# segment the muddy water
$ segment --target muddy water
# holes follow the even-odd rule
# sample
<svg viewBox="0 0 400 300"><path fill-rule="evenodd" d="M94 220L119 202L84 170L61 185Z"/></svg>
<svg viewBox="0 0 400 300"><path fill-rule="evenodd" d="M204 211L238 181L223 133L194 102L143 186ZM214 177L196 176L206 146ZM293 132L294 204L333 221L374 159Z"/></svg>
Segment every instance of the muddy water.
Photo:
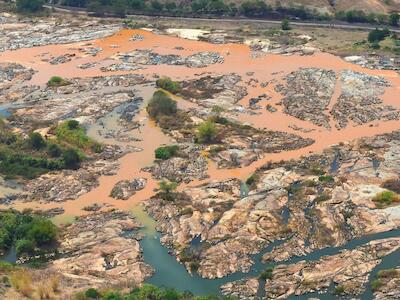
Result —
<svg viewBox="0 0 400 300"><path fill-rule="evenodd" d="M398 100L400 85L400 79L396 72L368 70L346 62L330 54L320 53L310 56L290 56L268 55L252 59L250 50L246 45L233 44L213 45L205 42L191 41L169 36L158 35L142 30L124 30L104 39L66 45L53 45L0 53L0 62L18 62L37 71L28 84L44 85L51 76L57 75L66 78L104 76L120 74L142 74L150 79L154 74L170 76L175 80L193 79L204 73L219 74L237 73L243 77L242 85L247 88L248 95L239 103L246 107L250 98L266 93L273 98L267 102L278 109L281 95L274 91L274 84L278 84L286 74L302 67L311 67L331 69L338 73L342 70L347 69L385 77L392 85L386 92L382 98L385 103L400 108ZM84 214L83 207L95 203L102 203L127 210L132 210L139 220L147 226L143 229L146 236L142 243L144 250L145 260L156 268L158 272L149 282L169 285L184 289L191 289L197 293L217 292L220 283L241 278L244 274L235 274L222 280L205 280L196 276L190 277L181 265L176 262L159 243L159 235L154 230L154 221L138 208L137 204L149 198L157 184L142 168L152 164L154 157L154 151L159 145L171 143L170 139L147 118L146 112L143 108L135 119L143 125L130 133L142 141L129 143L133 146L138 147L143 151L129 153L119 160L120 166L115 175L100 177L98 187L77 199L60 203L13 203L14 208L22 209L27 207L45 209L62 206L65 210L65 214L55 218L55 223L63 223L73 221L73 216ZM400 128L400 121L376 122L370 124L338 130L331 124L331 130L321 128L309 123L284 114L279 110L275 113L264 111L257 115L237 114L238 121L251 123L256 127L293 133L316 140L313 145L299 150L268 154L262 159L244 168L229 170L217 169L213 162L209 164L210 180L221 180L233 177L245 179L257 168L269 161L295 159L312 152L317 152L333 144L364 136L371 136ZM137 49L150 49L161 54L175 54L186 56L203 51L215 51L224 56L225 62L200 69L177 66L162 65L148 66L136 71L101 72L100 68L119 61L112 59L116 54L131 51ZM141 177L148 179L146 187L126 201L115 200L109 197L110 192L117 181ZM118 143L114 140L106 139L97 133L104 126L114 130L118 125L116 119L119 115L114 111L92 126L87 132L93 137L107 143ZM58 65L52 65L42 59L67 54L75 55L70 62ZM137 86L138 94L148 100L154 90L154 86ZM96 56L87 55L81 50L86 47L99 47L103 50ZM191 109L194 105L181 99L177 101L182 109ZM83 70L77 66L87 63L96 63L95 67ZM144 41L129 41L134 34L144 35ZM250 275L256 275L264 266L257 264ZM340 87L338 83L331 106L340 92ZM275 83L263 88L261 84L275 79ZM245 85L250 78L256 79L259 83ZM307 130L295 132L293 125ZM247 72L255 72L250 77ZM181 46L185 50L177 50Z"/></svg>

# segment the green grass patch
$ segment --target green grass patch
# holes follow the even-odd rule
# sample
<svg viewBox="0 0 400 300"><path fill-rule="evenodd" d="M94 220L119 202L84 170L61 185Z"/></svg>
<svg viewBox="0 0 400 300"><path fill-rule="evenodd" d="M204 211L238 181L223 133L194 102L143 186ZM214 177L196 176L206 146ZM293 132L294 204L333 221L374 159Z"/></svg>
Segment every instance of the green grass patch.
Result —
<svg viewBox="0 0 400 300"><path fill-rule="evenodd" d="M71 84L70 82L66 80L59 76L52 76L47 83L48 86L52 87L56 87L65 86Z"/></svg>
<svg viewBox="0 0 400 300"><path fill-rule="evenodd" d="M179 146L177 145L169 145L171 146L166 146L160 147L155 150L155 158L158 159L166 160L176 155L179 149Z"/></svg>
<svg viewBox="0 0 400 300"><path fill-rule="evenodd" d="M376 195L375 196L372 200L375 202L378 208L382 208L390 205L394 202L399 202L400 200L400 196L396 193L392 191L387 190L382 192L381 192Z"/></svg>

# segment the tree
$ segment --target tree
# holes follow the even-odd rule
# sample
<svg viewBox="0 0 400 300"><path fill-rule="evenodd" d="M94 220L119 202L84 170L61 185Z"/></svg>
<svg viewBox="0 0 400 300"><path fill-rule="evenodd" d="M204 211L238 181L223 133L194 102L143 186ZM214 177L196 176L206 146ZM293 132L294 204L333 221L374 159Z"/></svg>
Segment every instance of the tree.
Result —
<svg viewBox="0 0 400 300"><path fill-rule="evenodd" d="M397 26L399 25L400 15L400 14L396 13L391 13L389 16L389 24L392 26Z"/></svg>
<svg viewBox="0 0 400 300"><path fill-rule="evenodd" d="M385 39L390 33L388 29L383 29L381 30L377 28L373 30L368 34L368 41L371 43L377 43Z"/></svg>
<svg viewBox="0 0 400 300"><path fill-rule="evenodd" d="M162 192L160 196L163 197L161 198L168 201L172 201L173 199L173 194L172 192L176 190L178 186L178 183L171 181L173 182L169 182L162 180L164 181L159 182L159 187Z"/></svg>
<svg viewBox="0 0 400 300"><path fill-rule="evenodd" d="M29 139L28 142L31 147L36 150L39 150L45 147L46 143L41 134L36 132L34 132L29 135Z"/></svg>
<svg viewBox="0 0 400 300"><path fill-rule="evenodd" d="M81 159L79 155L76 150L72 149L67 149L63 154L63 158L64 164L67 169L71 169L75 170L79 168L80 167Z"/></svg>
<svg viewBox="0 0 400 300"><path fill-rule="evenodd" d="M281 23L281 29L287 31L285 30L289 30L291 29L290 25L290 21L287 19L283 19Z"/></svg>
<svg viewBox="0 0 400 300"><path fill-rule="evenodd" d="M257 0L247 0L241 4L240 9L243 14L248 17L262 17L272 10L273 9L264 2L265 1Z"/></svg>
<svg viewBox="0 0 400 300"><path fill-rule="evenodd" d="M57 228L51 221L46 219L37 218L32 222L32 226L31 228L28 232L28 236L39 246L41 246L49 244L55 240L58 232Z"/></svg>
<svg viewBox="0 0 400 300"><path fill-rule="evenodd" d="M24 254L29 255L30 255L34 254L35 250L35 246L33 241L28 239L23 239L17 241L15 246L17 255L18 257Z"/></svg>
<svg viewBox="0 0 400 300"><path fill-rule="evenodd" d="M174 115L177 111L177 105L176 101L172 100L165 92L161 91L156 91L154 94L147 107L147 111L149 114L151 118L155 119L161 115Z"/></svg>
<svg viewBox="0 0 400 300"><path fill-rule="evenodd" d="M197 138L200 143L209 143L214 142L218 133L218 129L216 127L215 123L209 120L207 120L198 126L198 129Z"/></svg>
<svg viewBox="0 0 400 300"><path fill-rule="evenodd" d="M23 12L34 13L39 11L43 9L44 0L17 0L16 3L16 4L18 11Z"/></svg>

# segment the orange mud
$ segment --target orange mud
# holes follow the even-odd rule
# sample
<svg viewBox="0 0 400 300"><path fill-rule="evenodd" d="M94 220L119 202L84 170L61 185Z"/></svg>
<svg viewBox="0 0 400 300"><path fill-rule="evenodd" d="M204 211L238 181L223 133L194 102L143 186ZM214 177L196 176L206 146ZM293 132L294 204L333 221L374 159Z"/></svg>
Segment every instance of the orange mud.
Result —
<svg viewBox="0 0 400 300"><path fill-rule="evenodd" d="M292 117L283 113L279 103L282 96L274 90L274 86L283 80L285 75L302 67L311 67L329 69L339 72L346 69L384 77L391 83L392 87L388 88L382 98L383 102L400 109L399 100L400 79L397 72L365 69L327 53L317 53L311 56L285 56L268 54L257 58L251 58L251 52L247 45L231 44L215 45L205 42L189 40L163 35L158 35L142 30L123 30L115 35L99 40L62 45L54 45L9 51L0 53L0 62L16 62L32 68L37 71L29 83L41 85L45 84L51 76L56 75L66 78L104 76L120 74L142 74L150 79L154 74L168 76L175 80L194 79L205 73L219 75L235 73L243 77L241 84L247 88L248 95L238 103L246 107L249 99L265 93L271 96L271 100L260 102L264 105L268 103L279 110L273 114L262 108L259 115L237 114L239 121L250 123L255 127L294 133L306 138L311 138L316 141L313 145L299 150L268 154L263 158L244 168L227 170L218 168L210 161L209 168L210 180L221 180L233 177L244 179L268 161L295 159L313 152L318 152L334 144L365 136L371 136L393 131L400 128L400 121L375 122L356 127L350 126L338 131L331 120L331 130ZM101 176L99 186L78 199L59 203L12 203L16 209L33 208L45 209L62 206L65 210L65 215L80 215L84 213L80 208L95 203L106 203L122 209L129 209L153 195L157 183L151 179L149 174L140 169L153 163L154 151L159 145L171 142L148 118L144 109L135 119L143 121L141 132L133 131L133 135L142 139L142 142L132 142L133 146L140 147L144 151L127 154L119 160L120 167L115 176ZM218 51L225 59L224 63L212 65L202 69L167 65L143 66L144 69L133 71L101 72L100 67L120 62L111 58L117 54L132 51L136 49L152 49L155 53L186 56L203 51ZM148 179L146 188L138 192L127 201L115 200L109 197L110 192L116 182L125 179L130 179L141 176ZM43 57L54 57L68 53L76 55L71 61L63 64L53 65L42 61ZM86 55L78 49L89 46L94 47L101 47L102 51L95 56ZM329 109L333 106L340 94L341 87L338 81ZM187 109L194 107L192 103L179 99L180 108ZM144 35L144 41L128 41L135 34ZM78 65L97 62L95 67L83 70ZM149 98L153 90L144 89L143 95ZM274 83L262 88L260 84L274 79ZM258 83L246 84L251 78L258 80ZM293 124L305 130L300 131L292 129ZM185 50L177 50L176 47L183 47ZM246 75L247 72L255 72L250 76ZM200 183L197 181L190 184L192 186Z"/></svg>

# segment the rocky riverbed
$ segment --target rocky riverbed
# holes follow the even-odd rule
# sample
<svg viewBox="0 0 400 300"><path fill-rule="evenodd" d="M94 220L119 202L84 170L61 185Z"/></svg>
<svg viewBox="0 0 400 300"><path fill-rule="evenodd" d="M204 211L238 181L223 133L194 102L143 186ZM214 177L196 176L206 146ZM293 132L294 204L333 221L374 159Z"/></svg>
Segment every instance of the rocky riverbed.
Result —
<svg viewBox="0 0 400 300"><path fill-rule="evenodd" d="M4 104L7 125L26 139L33 130L51 139L57 124L68 119L78 120L90 136L102 142L101 150L87 158L77 170L54 171L30 180L17 179L22 183L19 193L3 199L0 204L21 209L32 209L59 222L65 217L79 216L61 228L59 254L36 275L56 274L69 295L74 291L94 287L141 285L155 272L142 250L139 229L142 225L129 214L141 200L147 211L156 221L162 243L177 262L175 258L202 284L209 278L216 292L221 284L223 293L246 299L257 298L281 298L334 288L348 295L363 294L376 267L400 246L399 238L377 238L347 250L346 245L358 239L400 228L399 195L400 158L399 107L396 100L399 83L397 73L363 68L314 48L311 37L294 34L279 38L249 37L243 31L236 37L223 31L191 30L155 28L151 31L123 29L120 21L84 18L74 21L52 18L37 20L5 16L0 18L0 60L0 103ZM181 86L177 94L167 94L177 102L177 113L172 117L151 121L144 107L155 90L155 79L168 76ZM378 299L397 298L397 274L391 277L383 277L373 296ZM199 125L212 121L217 133L210 141L199 140ZM155 159L157 148L172 145L177 149L172 155ZM163 180L179 183L175 191L161 191L156 184ZM61 84L55 86L46 82L54 75L62 76ZM322 256L318 252L341 247L341 251ZM260 274L260 266L276 266ZM388 201L381 195L392 195ZM390 69L386 64L377 69Z"/></svg>

